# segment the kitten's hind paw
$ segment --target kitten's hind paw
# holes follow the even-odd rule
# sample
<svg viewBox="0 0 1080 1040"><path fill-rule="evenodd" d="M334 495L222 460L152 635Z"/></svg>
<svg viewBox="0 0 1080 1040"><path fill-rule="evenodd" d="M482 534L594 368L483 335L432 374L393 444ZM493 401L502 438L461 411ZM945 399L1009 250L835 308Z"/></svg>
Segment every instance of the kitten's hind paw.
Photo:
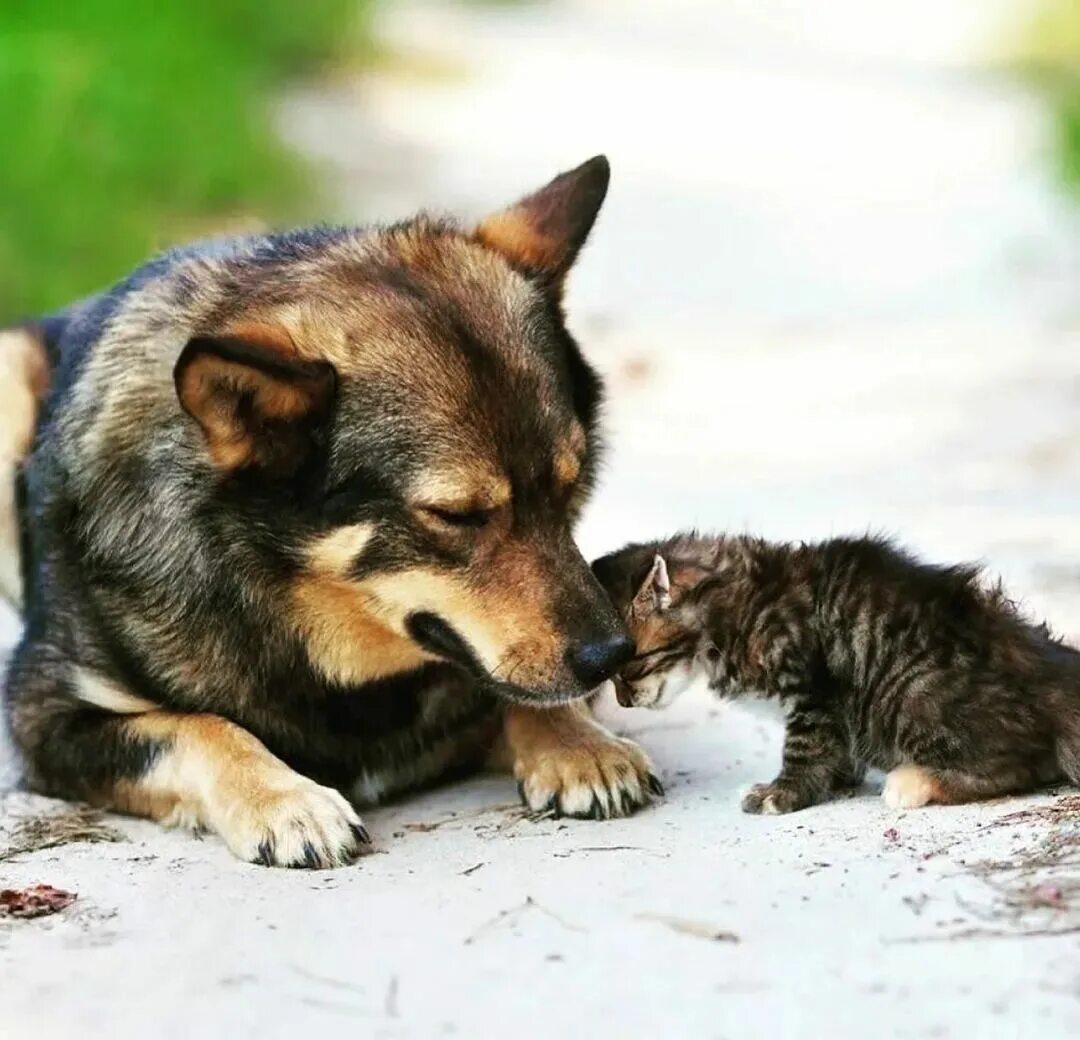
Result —
<svg viewBox="0 0 1080 1040"><path fill-rule="evenodd" d="M779 782L755 784L743 798L741 805L743 811L752 814L777 815L789 813L802 808L811 802L797 788Z"/></svg>
<svg viewBox="0 0 1080 1040"><path fill-rule="evenodd" d="M887 776L882 795L888 807L894 809L909 809L922 807L940 798L940 792L932 771L921 766L908 764L894 768Z"/></svg>

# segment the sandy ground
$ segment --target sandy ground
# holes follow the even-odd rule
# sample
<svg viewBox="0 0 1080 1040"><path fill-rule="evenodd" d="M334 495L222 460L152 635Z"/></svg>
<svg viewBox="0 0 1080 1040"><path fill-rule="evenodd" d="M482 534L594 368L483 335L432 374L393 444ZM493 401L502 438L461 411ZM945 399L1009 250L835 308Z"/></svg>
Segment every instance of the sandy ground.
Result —
<svg viewBox="0 0 1080 1040"><path fill-rule="evenodd" d="M475 214L602 150L616 170L609 203L571 289L573 324L610 383L611 465L580 536L588 553L693 523L800 539L872 528L892 532L936 558L980 558L1064 633L1080 636L1080 327L1076 219L1044 180L1045 124L1036 100L985 67L994 42L1007 38L1015 5L979 0L819 4L735 0L583 0L506 9L394 3L379 26L401 60L375 78L291 96L281 116L285 135L321 162L350 219L389 218L423 205ZM4 885L43 881L80 893L71 910L43 921L0 924L0 1033L7 1037L274 1036L326 1029L386 1037L658 1035L716 1037L1071 1037L1080 1032L1080 868L1074 791L970 807L891 813L870 784L860 796L779 819L742 816L740 792L777 768L781 730L775 721L712 702L699 690L665 714L609 711L613 724L646 744L669 787L666 802L634 819L601 824L523 819L506 780L485 777L367 815L379 851L351 870L317 874L274 872L234 862L220 843L118 820L125 842L67 847L0 861ZM45 808L39 799L8 795L4 821Z"/></svg>

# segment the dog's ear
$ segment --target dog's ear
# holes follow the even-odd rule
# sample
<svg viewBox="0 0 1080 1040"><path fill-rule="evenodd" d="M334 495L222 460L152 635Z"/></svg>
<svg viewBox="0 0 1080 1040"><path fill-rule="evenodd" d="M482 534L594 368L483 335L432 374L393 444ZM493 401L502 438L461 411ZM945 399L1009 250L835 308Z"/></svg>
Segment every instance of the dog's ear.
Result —
<svg viewBox="0 0 1080 1040"><path fill-rule="evenodd" d="M585 241L596 219L607 192L610 176L610 167L605 156L597 156L573 170L561 174L544 187L513 205L486 218L478 226L476 234L481 242L500 253L515 267L528 275L541 279L552 291L559 293L566 275Z"/></svg>
<svg viewBox="0 0 1080 1040"><path fill-rule="evenodd" d="M335 398L337 378L332 364L299 359L288 335L283 329L259 326L226 335L194 337L187 343L174 369L174 381L181 406L201 425L213 461L220 469L233 471L254 466L278 476L294 473L307 457Z"/></svg>

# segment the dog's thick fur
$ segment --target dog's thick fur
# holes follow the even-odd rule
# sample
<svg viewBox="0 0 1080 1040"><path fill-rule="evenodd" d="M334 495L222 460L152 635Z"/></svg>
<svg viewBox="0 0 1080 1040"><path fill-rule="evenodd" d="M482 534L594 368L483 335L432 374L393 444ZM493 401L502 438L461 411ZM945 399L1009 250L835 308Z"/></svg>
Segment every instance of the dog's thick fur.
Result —
<svg viewBox="0 0 1080 1040"><path fill-rule="evenodd" d="M471 229L422 217L384 230L320 229L202 244L157 258L113 290L0 338L5 381L3 482L19 467L26 631L7 680L6 714L33 789L217 832L240 857L269 864L316 866L346 863L369 839L353 808L478 766L499 755L515 770L528 804L578 815L618 815L643 805L657 786L641 750L598 727L581 700L633 652L621 622L572 542L571 529L597 471L599 383L563 323L561 286L605 198L609 167L598 157ZM14 529L0 528L4 556L15 558ZM18 596L18 579L8 573L3 587Z"/></svg>

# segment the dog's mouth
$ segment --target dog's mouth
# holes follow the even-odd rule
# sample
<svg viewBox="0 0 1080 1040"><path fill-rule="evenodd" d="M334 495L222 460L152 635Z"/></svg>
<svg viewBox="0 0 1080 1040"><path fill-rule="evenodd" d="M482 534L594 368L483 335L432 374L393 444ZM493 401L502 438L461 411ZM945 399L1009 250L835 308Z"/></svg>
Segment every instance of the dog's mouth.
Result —
<svg viewBox="0 0 1080 1040"><path fill-rule="evenodd" d="M417 612L408 616L406 623L406 628L410 637L422 648L462 668L475 678L481 681L489 678L486 672L475 653L465 640L445 621L436 614L429 612Z"/></svg>
<svg viewBox="0 0 1080 1040"><path fill-rule="evenodd" d="M410 637L422 648L446 661L463 669L481 688L502 699L516 703L549 706L576 701L587 695L588 691L574 690L536 690L494 677L485 669L478 656L465 639L445 620L433 612L422 611L410 614L406 620L406 629Z"/></svg>

